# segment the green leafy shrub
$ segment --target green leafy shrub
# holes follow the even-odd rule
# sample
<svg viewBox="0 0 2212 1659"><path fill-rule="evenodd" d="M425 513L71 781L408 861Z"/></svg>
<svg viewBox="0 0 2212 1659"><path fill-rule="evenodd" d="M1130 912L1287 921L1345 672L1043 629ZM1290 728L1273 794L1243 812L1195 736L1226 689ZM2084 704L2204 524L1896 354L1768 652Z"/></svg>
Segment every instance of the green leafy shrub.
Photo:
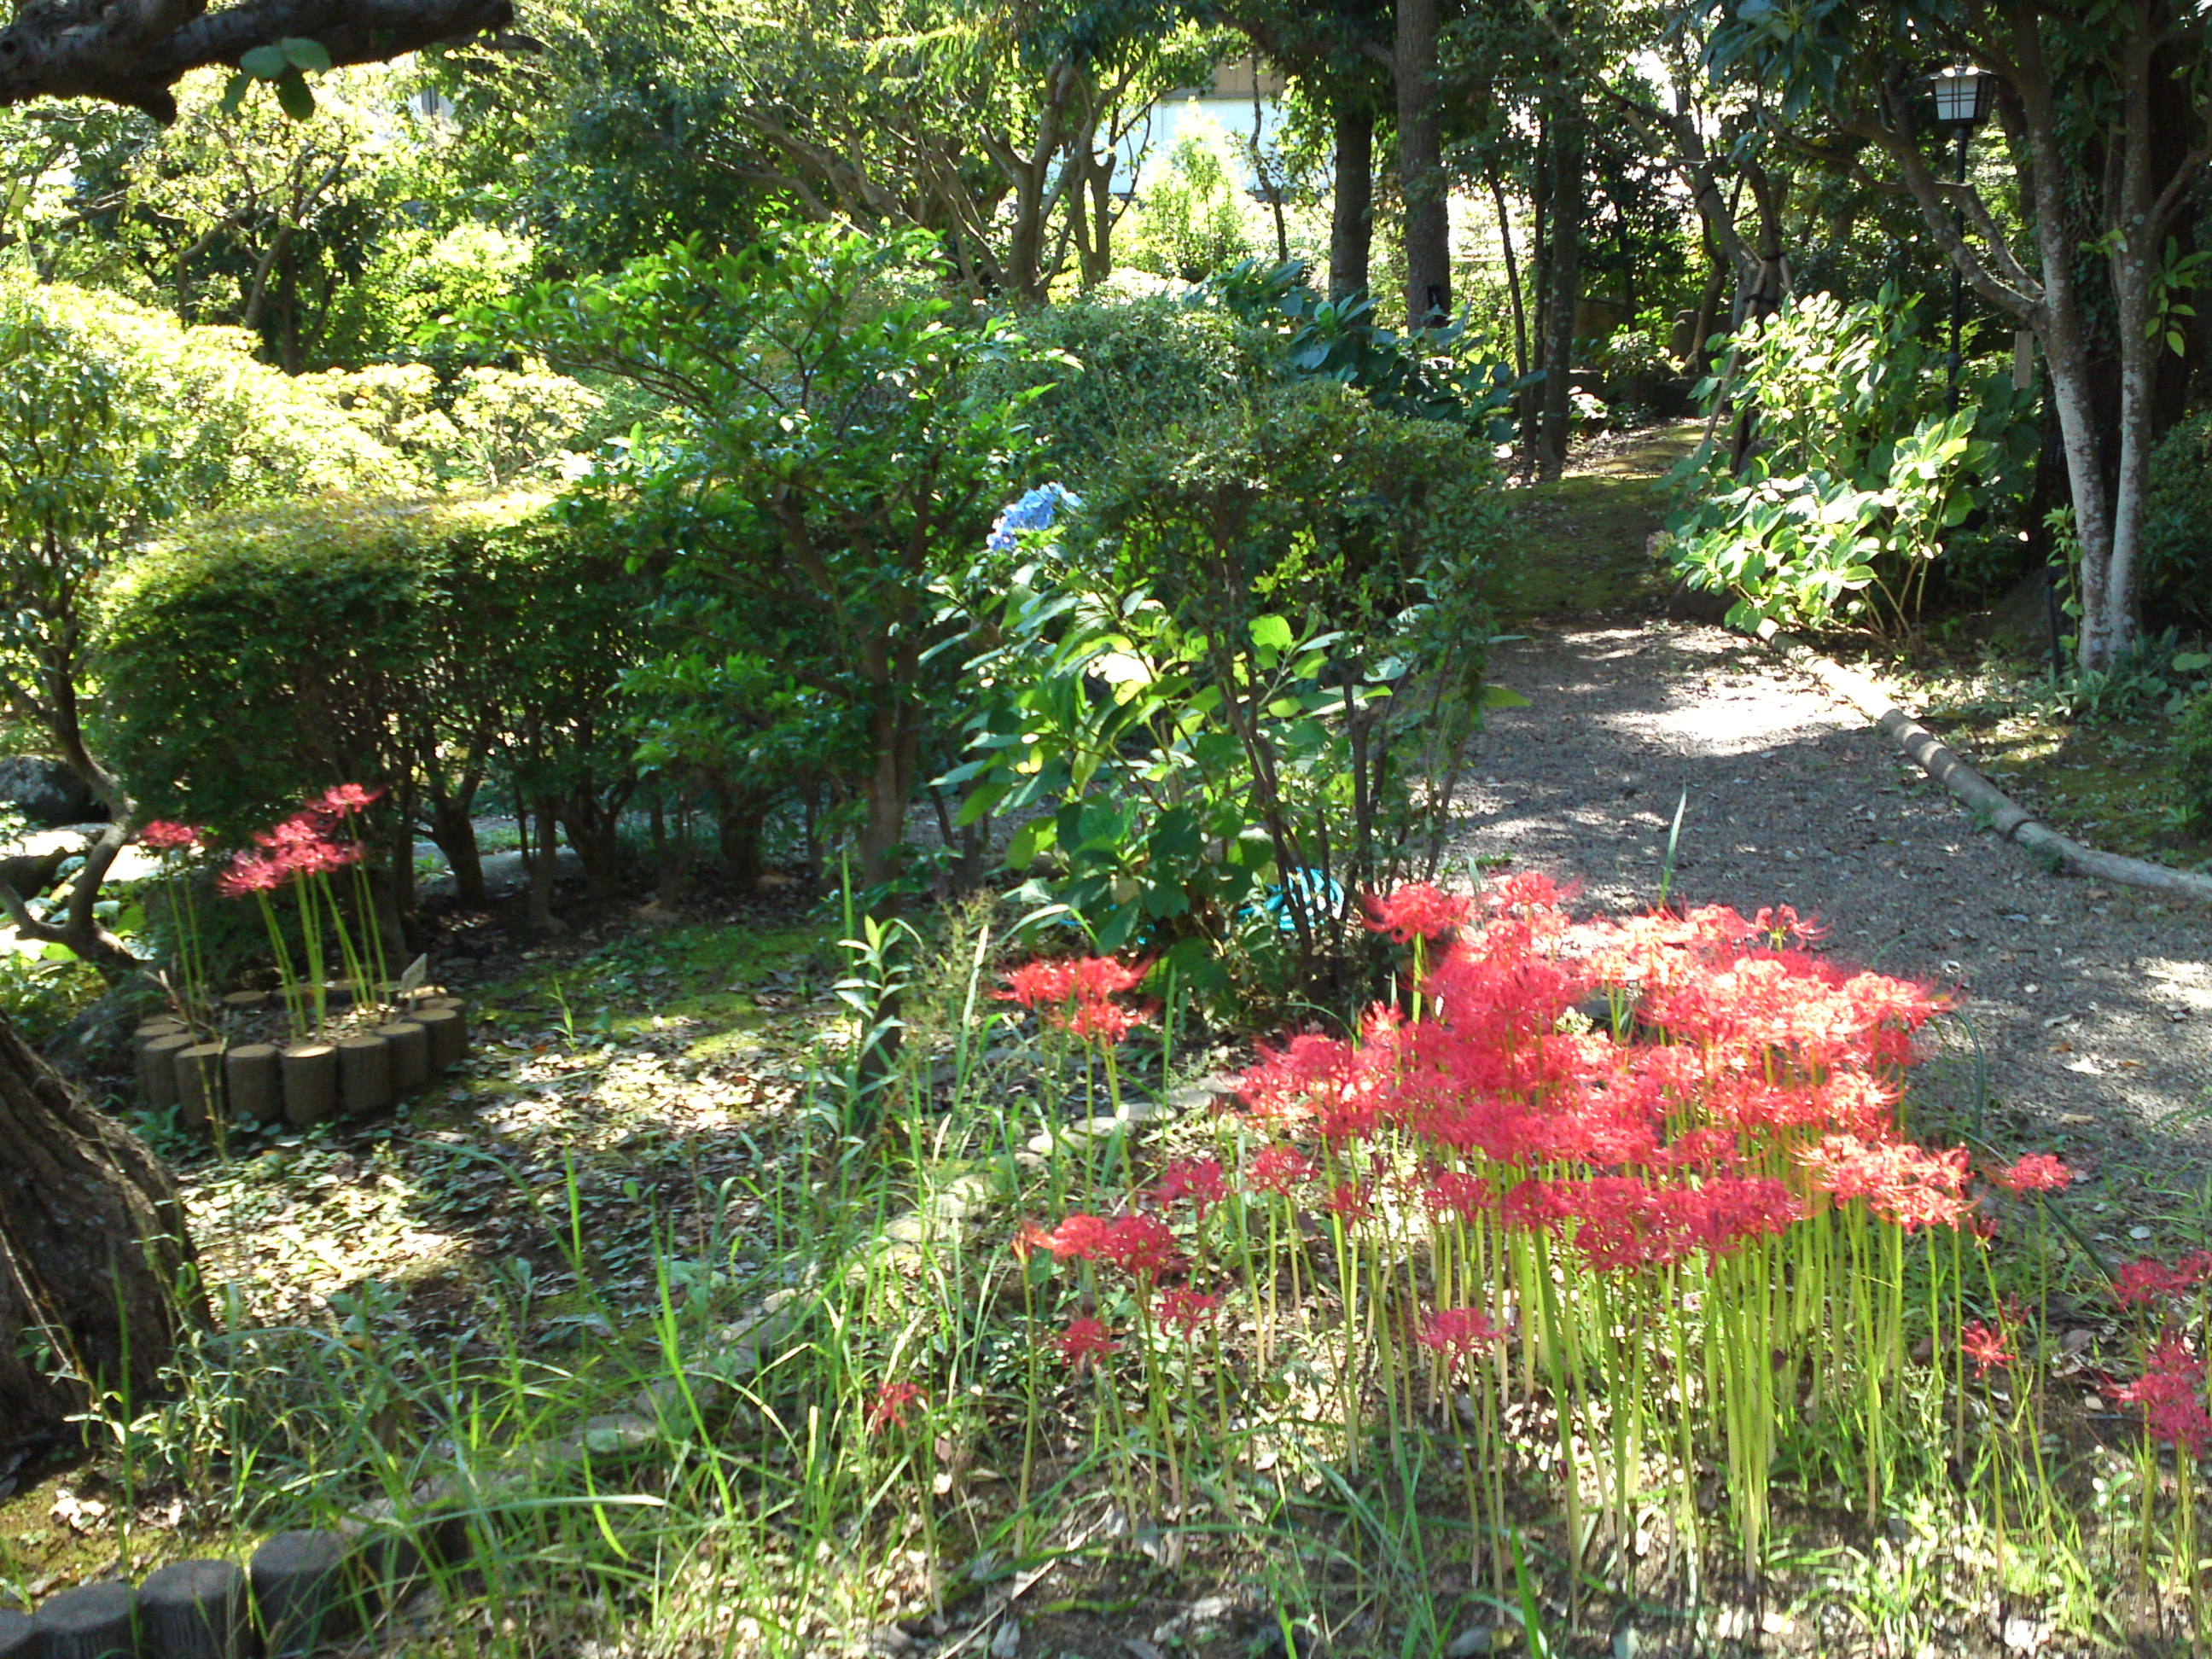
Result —
<svg viewBox="0 0 2212 1659"><path fill-rule="evenodd" d="M1186 134L1173 146L1162 174L1140 187L1138 204L1119 240L1118 252L1127 264L1155 275L1195 283L1254 253L1254 240L1238 178L1241 170L1221 134L1200 131Z"/></svg>
<svg viewBox="0 0 2212 1659"><path fill-rule="evenodd" d="M1186 987L1212 996L1279 995L1322 973L1355 974L1357 894L1433 867L1460 750L1484 702L1485 589L1501 537L1487 452L1455 427L1389 415L1338 386L1294 386L1125 457L1055 542L1031 546L1017 568L981 568L974 585L1003 593L1000 647L975 664L974 758L954 776L979 782L970 811L1049 810L1015 834L1009 862L1049 864L1032 896L1079 916L1103 948L1162 951Z"/></svg>
<svg viewBox="0 0 2212 1659"><path fill-rule="evenodd" d="M2011 522L2023 502L2036 441L2026 394L2013 390L2006 370L1990 370L1962 385L1959 411L1945 413L1942 357L1922 343L1915 301L1886 289L1879 299L1844 307L1825 294L1797 301L1730 341L1736 374L1705 383L1704 396L1754 411L1756 439L1741 471L1731 471L1725 445L1699 452L1682 477L1690 500L1671 526L1674 562L1692 587L1735 595L1730 625L1823 626L1838 621L1905 629L1914 624L1951 532L1976 515Z"/></svg>
<svg viewBox="0 0 2212 1659"><path fill-rule="evenodd" d="M1510 365L1487 356L1461 321L1412 337L1384 328L1376 322L1374 302L1366 292L1325 300L1310 285L1308 266L1297 260L1270 264L1248 258L1222 271L1206 284L1196 300L1231 312L1275 341L1283 374L1349 384L1380 406L1401 415L1459 422L1494 444L1511 436L1509 409L1516 382Z"/></svg>
<svg viewBox="0 0 2212 1659"><path fill-rule="evenodd" d="M394 788L393 835L412 837L409 820L419 810L441 840L465 832L469 802L497 756L534 799L554 795L588 865L604 816L602 795L630 775L613 702L615 684L636 658L642 583L628 574L624 548L578 527L545 495L513 495L480 499L327 499L190 524L125 567L104 593L101 666L114 750L148 811L207 823L234 840L332 781L361 781Z"/></svg>
<svg viewBox="0 0 2212 1659"><path fill-rule="evenodd" d="M494 341L540 353L561 369L628 378L667 400L672 421L598 481L611 523L631 515L667 534L656 567L665 598L684 609L687 653L757 658L773 674L741 673L715 684L769 685L783 675L811 689L824 719L851 721L863 735L857 763L844 779L860 819L857 865L862 884L884 896L903 874L907 816L927 755L957 723L952 650L965 620L941 611L933 589L982 543L1028 441L1020 410L1035 393L982 372L1026 347L997 319L976 330L955 325L941 287L916 283L939 255L926 235L877 239L832 227L790 226L734 253L714 254L695 240L602 279L536 290L480 321Z"/></svg>
<svg viewBox="0 0 2212 1659"><path fill-rule="evenodd" d="M2145 507L2146 611L2157 620L2198 630L2212 626L2212 409L2197 413L2176 426L2161 439L2151 459Z"/></svg>
<svg viewBox="0 0 2212 1659"><path fill-rule="evenodd" d="M1281 373L1279 342L1235 313L1158 295L1124 298L1098 295L1062 302L1019 318L1017 326L1034 353L983 365L979 378L981 387L1031 395L1025 416L1039 443L1033 464L1037 476L1058 478L1079 492L1125 449L1155 442L1165 431L1200 421L1245 401L1259 386Z"/></svg>

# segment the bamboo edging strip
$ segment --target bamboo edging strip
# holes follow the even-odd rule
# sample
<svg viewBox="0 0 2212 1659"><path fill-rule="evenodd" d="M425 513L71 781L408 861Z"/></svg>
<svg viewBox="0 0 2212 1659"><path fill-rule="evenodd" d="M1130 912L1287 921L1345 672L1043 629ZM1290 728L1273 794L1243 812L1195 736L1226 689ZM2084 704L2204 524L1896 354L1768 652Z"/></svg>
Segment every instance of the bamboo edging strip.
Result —
<svg viewBox="0 0 2212 1659"><path fill-rule="evenodd" d="M1889 735L1900 750L2002 836L2024 848L2051 871L2212 902L2212 877L2094 850L2050 828L2013 800L1896 703L1873 678L1829 659L1792 636L1766 626L1756 636L1792 665L1820 682L1832 695L1857 709Z"/></svg>

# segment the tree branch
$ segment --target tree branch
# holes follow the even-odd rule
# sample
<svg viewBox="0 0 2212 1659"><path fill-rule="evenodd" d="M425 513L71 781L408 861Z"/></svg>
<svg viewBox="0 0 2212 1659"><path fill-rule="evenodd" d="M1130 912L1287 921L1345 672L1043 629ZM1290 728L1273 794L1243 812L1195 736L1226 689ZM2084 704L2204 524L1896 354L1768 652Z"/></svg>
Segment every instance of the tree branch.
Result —
<svg viewBox="0 0 2212 1659"><path fill-rule="evenodd" d="M433 45L462 40L514 22L513 0L245 0L210 14L205 0L16 0L12 21L0 32L0 107L44 98L88 98L140 109L165 125L176 118L173 85L194 68L236 64L247 52L290 38L309 39L321 44L335 66L386 61Z"/></svg>

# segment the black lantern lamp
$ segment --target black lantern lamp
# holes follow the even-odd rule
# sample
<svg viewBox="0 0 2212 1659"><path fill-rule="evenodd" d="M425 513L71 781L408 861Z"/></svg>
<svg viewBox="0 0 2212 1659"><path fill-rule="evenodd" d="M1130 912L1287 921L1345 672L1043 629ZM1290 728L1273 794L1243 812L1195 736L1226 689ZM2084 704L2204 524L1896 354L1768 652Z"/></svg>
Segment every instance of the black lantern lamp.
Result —
<svg viewBox="0 0 2212 1659"><path fill-rule="evenodd" d="M1995 76L1971 65L1957 64L1944 68L1930 78L1938 122L1947 126L1961 130L1962 137L1987 117Z"/></svg>
<svg viewBox="0 0 2212 1659"><path fill-rule="evenodd" d="M1987 115L1996 77L1970 64L1953 64L1929 77L1938 123L1954 131L1957 136L1956 181L1963 187L1967 175L1968 149L1973 131ZM1948 353L1947 362L1947 410L1956 412L1964 299L1962 272L1954 259L1951 280ZM1964 217L1962 210L1954 215L1954 223L1964 236Z"/></svg>

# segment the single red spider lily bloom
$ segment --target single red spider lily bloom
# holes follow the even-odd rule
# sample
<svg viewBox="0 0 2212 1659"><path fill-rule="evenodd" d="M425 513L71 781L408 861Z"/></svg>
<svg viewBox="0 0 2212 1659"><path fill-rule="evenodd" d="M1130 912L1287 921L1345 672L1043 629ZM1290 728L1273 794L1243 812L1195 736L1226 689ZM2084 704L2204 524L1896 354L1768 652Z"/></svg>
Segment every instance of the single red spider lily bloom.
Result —
<svg viewBox="0 0 2212 1659"><path fill-rule="evenodd" d="M1112 1340L1105 1326L1097 1318L1085 1316L1072 1320L1054 1345L1063 1359L1079 1374L1094 1362L1118 1351L1119 1345Z"/></svg>
<svg viewBox="0 0 2212 1659"><path fill-rule="evenodd" d="M1070 960L1038 958L1013 969L1005 976L1006 988L992 993L994 1000L1013 1002L1033 1011L1058 1006L1072 1000L1074 994L1074 963Z"/></svg>
<svg viewBox="0 0 2212 1659"><path fill-rule="evenodd" d="M1977 1322L1967 1325L1961 1334L1960 1346L1966 1358L1974 1363L1977 1378L1984 1377L1991 1369L2011 1364L2017 1357L2008 1350L2002 1331Z"/></svg>
<svg viewBox="0 0 2212 1659"><path fill-rule="evenodd" d="M1221 1296L1203 1294L1184 1288L1170 1288L1160 1294L1158 1315L1163 1324L1175 1328L1188 1334L1194 1334L1200 1326L1213 1318L1219 1310L1222 1301Z"/></svg>
<svg viewBox="0 0 2212 1659"><path fill-rule="evenodd" d="M365 809L386 793L381 788L373 790L358 784L343 784L332 787L309 805L307 811L325 816L341 817Z"/></svg>
<svg viewBox="0 0 2212 1659"><path fill-rule="evenodd" d="M1072 964L1073 994L1078 1000L1100 1001L1139 988L1151 969L1150 961L1125 964L1111 957L1079 958Z"/></svg>
<svg viewBox="0 0 2212 1659"><path fill-rule="evenodd" d="M1069 1010L1046 1017L1060 1029L1073 1032L1080 1039L1110 1046L1120 1044L1135 1027L1151 1023L1151 1009L1132 1009L1109 1001L1082 999Z"/></svg>
<svg viewBox="0 0 2212 1659"><path fill-rule="evenodd" d="M1442 1309L1430 1315L1424 1322L1416 1339L1421 1345L1440 1353L1455 1358L1464 1357L1480 1346L1502 1340L1505 1333L1498 1329L1482 1310L1470 1308Z"/></svg>
<svg viewBox="0 0 2212 1659"><path fill-rule="evenodd" d="M1386 935L1397 943L1407 944L1416 939L1436 939L1463 925L1474 909L1474 899L1445 893L1429 883L1403 884L1386 895L1363 895L1363 903L1368 914L1365 925L1370 931Z"/></svg>
<svg viewBox="0 0 2212 1659"><path fill-rule="evenodd" d="M893 1427L905 1427L908 1408L926 1402L926 1396L922 1390L912 1383L901 1381L887 1381L879 1387L866 1413L866 1428L872 1434Z"/></svg>
<svg viewBox="0 0 2212 1659"><path fill-rule="evenodd" d="M1168 1165L1153 1189L1153 1197L1164 1206L1187 1198L1191 1203L1197 1218L1202 1222L1209 1209L1226 1199L1227 1188L1222 1164L1214 1158L1182 1160Z"/></svg>
<svg viewBox="0 0 2212 1659"><path fill-rule="evenodd" d="M2033 1153L2024 1156L2010 1166L1990 1172L1990 1179L1996 1184L2016 1194L2044 1191L2063 1190L2073 1182L2073 1174L2067 1165L2050 1153Z"/></svg>
<svg viewBox="0 0 2212 1659"><path fill-rule="evenodd" d="M140 844L150 849L162 851L180 849L198 845L202 833L198 829L173 821L154 820L143 826L136 836Z"/></svg>
<svg viewBox="0 0 2212 1659"><path fill-rule="evenodd" d="M311 811L304 810L265 830L255 832L252 839L263 848L277 851L297 847L324 844L327 831L322 819Z"/></svg>
<svg viewBox="0 0 2212 1659"><path fill-rule="evenodd" d="M2179 1340L2169 1337L2160 1343L2141 1379L2112 1391L2117 1401L2144 1407L2148 1429L2154 1437L2200 1456L2212 1437L2212 1416L2208 1414L2200 1394L2206 1367L2203 1358L2191 1352Z"/></svg>
<svg viewBox="0 0 2212 1659"><path fill-rule="evenodd" d="M1113 1236L1113 1224L1104 1218L1079 1212L1066 1217L1058 1227L1040 1236L1039 1241L1058 1259L1102 1260Z"/></svg>
<svg viewBox="0 0 2212 1659"><path fill-rule="evenodd" d="M218 892L227 897L242 897L250 894L271 892L283 886L289 875L285 866L278 860L242 851L234 855L228 868L217 875L215 884Z"/></svg>
<svg viewBox="0 0 2212 1659"><path fill-rule="evenodd" d="M1025 1219L1020 1223L1010 1244L1010 1249L1018 1260L1026 1263L1037 1249L1052 1249L1053 1234L1036 1222Z"/></svg>
<svg viewBox="0 0 2212 1659"><path fill-rule="evenodd" d="M2180 1293L2196 1281L2191 1275L2148 1257L2123 1265L2114 1275L2113 1297L2120 1306L2126 1307Z"/></svg>
<svg viewBox="0 0 2212 1659"><path fill-rule="evenodd" d="M1167 1225L1154 1216L1139 1214L1124 1217L1111 1224L1107 1238L1098 1252L1098 1257L1139 1280L1152 1280L1182 1268L1184 1261Z"/></svg>
<svg viewBox="0 0 2212 1659"><path fill-rule="evenodd" d="M357 844L334 844L321 842L289 845L278 848L273 859L292 874L301 877L328 875L363 860L365 850Z"/></svg>
<svg viewBox="0 0 2212 1659"><path fill-rule="evenodd" d="M1287 1196L1314 1176L1315 1167L1309 1157L1291 1147L1273 1144L1254 1156L1245 1169L1246 1183L1255 1190Z"/></svg>

